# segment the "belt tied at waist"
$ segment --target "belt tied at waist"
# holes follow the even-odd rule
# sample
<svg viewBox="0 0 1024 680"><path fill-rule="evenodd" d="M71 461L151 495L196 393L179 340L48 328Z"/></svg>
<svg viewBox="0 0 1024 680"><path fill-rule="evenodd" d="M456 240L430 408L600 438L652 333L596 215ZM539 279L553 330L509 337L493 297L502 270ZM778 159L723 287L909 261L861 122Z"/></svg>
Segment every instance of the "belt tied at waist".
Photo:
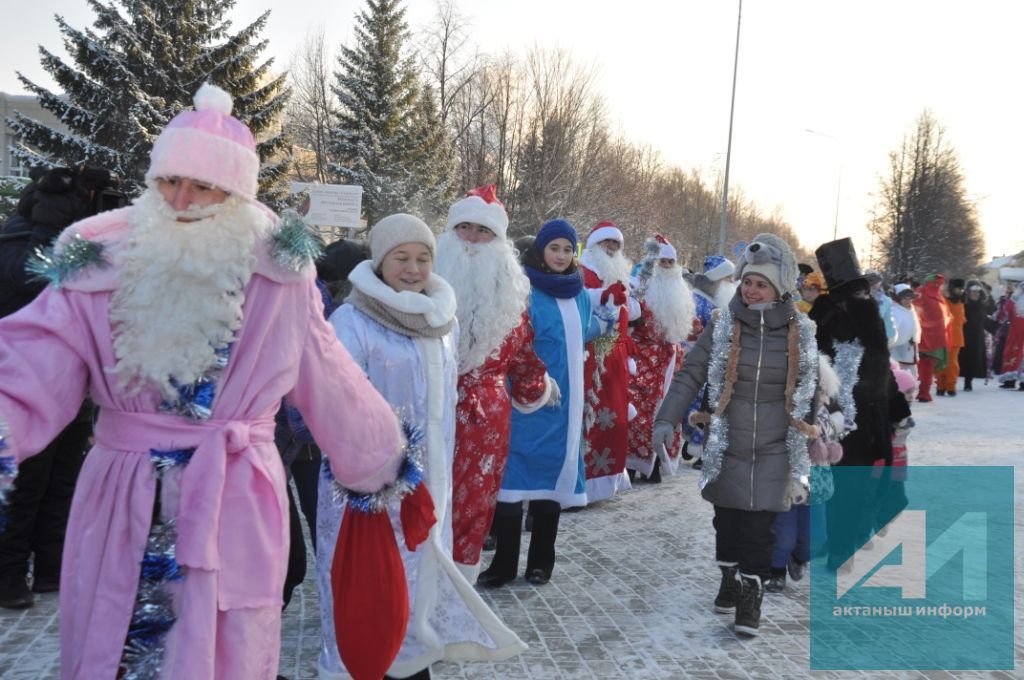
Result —
<svg viewBox="0 0 1024 680"><path fill-rule="evenodd" d="M271 416L252 420L192 421L171 415L127 412L101 409L95 432L96 444L111 450L147 453L152 449L161 450L196 449L182 472L179 511L177 521L176 559L181 565L208 570L220 570L218 543L222 499L225 485L228 455L242 455L248 457L254 470L265 477L264 467L249 449L254 443L274 443L274 422ZM289 520L286 516L281 518L285 526Z"/></svg>

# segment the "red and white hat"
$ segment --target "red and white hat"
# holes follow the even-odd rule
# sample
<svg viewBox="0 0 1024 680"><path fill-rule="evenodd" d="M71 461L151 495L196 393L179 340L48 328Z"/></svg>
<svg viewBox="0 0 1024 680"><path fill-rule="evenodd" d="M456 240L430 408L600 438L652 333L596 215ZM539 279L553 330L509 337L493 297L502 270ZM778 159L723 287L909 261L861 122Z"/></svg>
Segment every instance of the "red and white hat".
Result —
<svg viewBox="0 0 1024 680"><path fill-rule="evenodd" d="M219 87L207 83L202 85L194 97L194 110L181 112L171 120L156 140L151 153L151 165L146 174L146 181L172 177L188 178L210 184L230 193L253 201L256 197L260 164L253 135L247 126L231 115L233 104L231 95Z"/></svg>
<svg viewBox="0 0 1024 680"><path fill-rule="evenodd" d="M675 260L677 256L676 248L660 233L656 233L655 238L660 246L658 255L659 259L668 259Z"/></svg>
<svg viewBox="0 0 1024 680"><path fill-rule="evenodd" d="M509 220L503 204L496 196L496 185L491 184L468 191L466 197L454 202L449 209L446 230L452 230L457 224L468 223L484 226L494 232L498 238L505 240Z"/></svg>
<svg viewBox="0 0 1024 680"><path fill-rule="evenodd" d="M612 221L603 221L595 225L587 239L586 248L590 247L605 240L614 240L618 242L620 246L624 246L624 237L620 229Z"/></svg>

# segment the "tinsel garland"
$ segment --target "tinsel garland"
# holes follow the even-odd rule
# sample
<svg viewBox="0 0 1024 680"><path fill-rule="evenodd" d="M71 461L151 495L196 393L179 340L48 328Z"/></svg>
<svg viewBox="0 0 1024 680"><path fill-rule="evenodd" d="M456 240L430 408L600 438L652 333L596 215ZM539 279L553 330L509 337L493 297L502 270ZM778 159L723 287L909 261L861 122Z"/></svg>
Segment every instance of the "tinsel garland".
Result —
<svg viewBox="0 0 1024 680"><path fill-rule="evenodd" d="M271 255L278 265L285 269L297 272L319 259L323 250L323 240L305 222L295 210L286 210L282 215L280 223L272 238Z"/></svg>
<svg viewBox="0 0 1024 680"><path fill-rule="evenodd" d="M10 448L7 439L6 425L0 420L0 531L4 530L6 523L6 514L4 509L8 492L13 487L14 481L17 475L17 466L13 455L1 455Z"/></svg>
<svg viewBox="0 0 1024 680"><path fill-rule="evenodd" d="M856 340L849 342L838 342L834 343L835 356L833 362L833 367L839 379L840 387L836 400L844 417L844 430L839 433L840 440L856 427L857 408L853 394L853 389L859 379L859 369L864 353L864 347Z"/></svg>
<svg viewBox="0 0 1024 680"><path fill-rule="evenodd" d="M59 289L65 283L74 278L87 268L94 265L100 268L109 267L109 262L105 256L105 247L102 243L87 240L77 233L71 240L62 245L58 251L55 246L47 248L38 248L26 264L26 270L34 280L47 282Z"/></svg>
<svg viewBox="0 0 1024 680"><path fill-rule="evenodd" d="M717 478L721 470L722 455L728 443L728 422L723 416L717 415L717 407L724 387L726 370L733 327L733 317L727 305L718 309L712 336L712 348L707 377L708 402L712 412L704 446L702 475L699 486L702 490Z"/></svg>
<svg viewBox="0 0 1024 680"><path fill-rule="evenodd" d="M798 377L793 396L792 409L790 413L791 423L787 429L786 439L789 458L791 478L806 483L810 470L810 461L808 451L808 435L797 427L793 422L804 422L811 412L813 399L817 386L817 373L819 365L819 356L815 334L815 325L806 315L798 314L794 321L798 326Z"/></svg>
<svg viewBox="0 0 1024 680"><path fill-rule="evenodd" d="M141 563L138 589L121 662L124 680L147 680L160 676L166 648L166 636L176 621L171 594L166 585L185 578L185 570L176 562L175 545L177 537L175 519L157 520L151 527ZM172 469L183 467L190 459L194 449L165 451L151 450L150 457L159 479Z"/></svg>
<svg viewBox="0 0 1024 680"><path fill-rule="evenodd" d="M191 385L179 385L172 379L172 384L178 389L178 398L175 402L164 401L160 407L162 411L171 412L189 419L199 421L205 421L210 419L212 415L212 407L216 394L217 385L230 357L231 345L215 350L216 359L213 365L207 369L201 378Z"/></svg>
<svg viewBox="0 0 1024 680"><path fill-rule="evenodd" d="M385 512L390 507L396 506L407 496L412 493L423 479L425 451L424 441L425 437L422 429L411 425L403 418L402 427L405 440L403 447L403 460L396 479L393 483L384 486L381 490L371 493L361 493L347 489L338 482L325 460L322 470L325 480L331 484L333 501L338 504L346 503L351 510L363 513L372 513Z"/></svg>

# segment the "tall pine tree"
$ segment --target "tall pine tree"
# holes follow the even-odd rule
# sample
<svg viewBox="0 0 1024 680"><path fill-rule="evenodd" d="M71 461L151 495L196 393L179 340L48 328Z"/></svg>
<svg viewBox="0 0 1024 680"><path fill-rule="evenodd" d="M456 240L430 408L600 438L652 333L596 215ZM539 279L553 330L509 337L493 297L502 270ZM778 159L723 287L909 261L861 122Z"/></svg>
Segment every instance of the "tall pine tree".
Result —
<svg viewBox="0 0 1024 680"><path fill-rule="evenodd" d="M42 65L64 92L55 94L17 74L24 85L38 96L43 107L56 115L70 130L66 134L17 113L9 122L21 145L16 152L29 164L93 164L118 172L131 192L140 190L154 140L172 117L192 104L192 96L204 81L219 85L234 95L234 114L254 131L263 165L259 184L263 199L276 204L281 195L279 186L287 168L279 153L286 146L277 121L286 103L285 76L270 74L272 59L258 62L267 41L257 39L269 16L269 11L237 33L230 33L231 23L226 17L236 0L86 0L97 16L92 29L77 30L56 16L72 65L40 46Z"/></svg>
<svg viewBox="0 0 1024 680"><path fill-rule="evenodd" d="M356 18L355 47L341 46L335 90L340 106L333 137L332 154L338 160L333 169L339 181L363 186L363 212L369 225L388 214L402 210L420 214L429 221L436 219L446 208L453 195L454 183L451 156L432 92L422 87L413 56L405 51L409 35L400 0L368 0L367 7Z"/></svg>

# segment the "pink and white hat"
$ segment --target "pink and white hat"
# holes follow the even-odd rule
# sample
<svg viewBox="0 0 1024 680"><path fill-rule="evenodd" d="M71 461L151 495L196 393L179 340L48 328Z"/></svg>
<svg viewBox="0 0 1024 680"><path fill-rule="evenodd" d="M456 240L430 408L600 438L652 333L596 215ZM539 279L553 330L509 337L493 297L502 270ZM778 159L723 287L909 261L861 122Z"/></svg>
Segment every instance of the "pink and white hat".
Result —
<svg viewBox="0 0 1024 680"><path fill-rule="evenodd" d="M677 256L676 248L660 233L656 233L655 238L659 245L659 259L668 259L675 260Z"/></svg>
<svg viewBox="0 0 1024 680"><path fill-rule="evenodd" d="M175 116L157 138L151 153L151 165L146 174L147 181L171 177L182 177L204 182L251 201L256 199L260 163L254 138L248 127L231 115L233 104L231 95L219 87L207 83L202 85L194 97L194 110L184 111Z"/></svg>
<svg viewBox="0 0 1024 680"><path fill-rule="evenodd" d="M590 247L605 240L614 240L624 247L624 237L620 229L612 221L603 221L594 226L587 239L586 248Z"/></svg>
<svg viewBox="0 0 1024 680"><path fill-rule="evenodd" d="M453 203L449 209L446 230L451 231L457 224L468 223L484 226L494 232L499 239L505 241L509 220L503 204L496 196L496 185L492 184L470 190L465 197Z"/></svg>

